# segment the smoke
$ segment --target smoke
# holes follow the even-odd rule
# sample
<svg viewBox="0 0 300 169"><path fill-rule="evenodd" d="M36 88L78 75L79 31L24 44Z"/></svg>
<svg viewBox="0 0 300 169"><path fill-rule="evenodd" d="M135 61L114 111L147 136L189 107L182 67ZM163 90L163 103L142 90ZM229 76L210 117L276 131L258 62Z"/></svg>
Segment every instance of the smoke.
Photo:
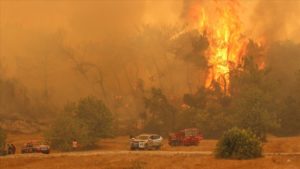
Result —
<svg viewBox="0 0 300 169"><path fill-rule="evenodd" d="M167 46L161 44L163 40L167 40L172 33L171 27L164 30L163 25L167 25L177 23L179 15L178 11L181 7L181 2L166 1L162 2L154 2L134 0L126 0L123 1L0 1L0 23L0 54L1 76L10 79L16 79L26 87L30 96L40 99L44 96L57 105L63 105L68 101L73 101L88 95L97 95L104 98L103 90L110 99L117 95L130 95L138 79L143 79L148 86L160 84L158 77L162 77L166 69L174 69L175 65L170 68L172 57L164 56ZM174 80L182 81L181 77L174 76ZM169 64L162 62L163 58L167 58ZM142 25L152 24L147 28Z"/></svg>
<svg viewBox="0 0 300 169"><path fill-rule="evenodd" d="M197 5L195 4L200 4L201 2L202 1L192 0L185 0L182 7L181 17L182 17L184 18L188 16L193 6Z"/></svg>
<svg viewBox="0 0 300 169"><path fill-rule="evenodd" d="M189 24L192 24L200 18L194 18L199 16L200 9L204 8L207 13L211 16L213 16L209 19L214 19L214 15L217 11L217 7L221 7L224 5L231 5L233 4L237 6L237 11L243 23L243 27L245 30L245 36L249 36L249 38L263 38L268 41L285 40L290 40L299 41L300 33L299 35L300 30L299 29L300 23L299 19L300 13L299 9L300 5L300 2L296 0L274 0L270 1L258 0L245 1L231 0L220 1L220 0L213 1L193 0L185 0L182 6L181 18Z"/></svg>
<svg viewBox="0 0 300 169"><path fill-rule="evenodd" d="M144 84L145 88L155 86L162 88L167 94L180 96L184 93L195 91L204 82L198 65L205 65L205 59L196 57L203 52L207 45L201 39L194 41L190 40L197 36L190 32L176 40L179 51L173 53L171 38L183 29L182 25L191 23L199 7L208 8L210 13L215 12L214 1L193 0L173 1L142 1L138 0L110 1L31 1L0 1L0 76L18 81L26 87L27 94L38 99L44 96L57 105L61 106L69 101L73 101L88 95L97 95L103 99L112 100L121 94L124 99L124 105L132 105L133 99L128 97L133 95L140 81ZM242 20L246 22L247 32L254 31L256 36L266 35L267 39L274 40L285 38L297 38L300 33L297 19L299 3L295 1L240 1L243 8ZM128 108L128 113L133 109Z"/></svg>
<svg viewBox="0 0 300 169"><path fill-rule="evenodd" d="M300 2L295 0L289 0L285 1L281 0L275 1L258 1L256 5L253 10L253 11L249 25L252 25L253 29L256 33L258 37L265 37L267 41L286 40L295 40L299 41L299 28L300 24L299 20L300 12L299 13Z"/></svg>
<svg viewBox="0 0 300 169"><path fill-rule="evenodd" d="M288 95L292 87L295 82L296 72L300 70L300 47L299 43L300 31L300 23L299 19L300 13L299 9L300 5L300 2L295 0L289 0L283 1L279 0L273 1L257 1L254 5L253 11L249 18L248 29L252 28L252 34L254 39L256 38L263 39L266 43L262 52L258 55L252 55L257 58L262 57L265 63L266 67L270 70L269 77L271 79L276 83L272 84L278 88L278 93L279 97Z"/></svg>

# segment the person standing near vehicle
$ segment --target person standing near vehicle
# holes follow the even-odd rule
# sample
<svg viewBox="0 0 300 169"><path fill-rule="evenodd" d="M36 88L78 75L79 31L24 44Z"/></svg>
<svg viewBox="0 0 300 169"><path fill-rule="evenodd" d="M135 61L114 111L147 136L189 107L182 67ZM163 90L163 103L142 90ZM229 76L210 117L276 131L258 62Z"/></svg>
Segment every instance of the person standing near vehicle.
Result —
<svg viewBox="0 0 300 169"><path fill-rule="evenodd" d="M11 154L11 148L10 144L7 144L7 154Z"/></svg>
<svg viewBox="0 0 300 169"><path fill-rule="evenodd" d="M12 152L12 154L15 154L16 152L16 148L14 144L11 144Z"/></svg>
<svg viewBox="0 0 300 169"><path fill-rule="evenodd" d="M12 144L7 144L7 154L13 154L13 148Z"/></svg>
<svg viewBox="0 0 300 169"><path fill-rule="evenodd" d="M75 138L72 142L72 148L73 150L77 150L78 146L78 143L76 139Z"/></svg>

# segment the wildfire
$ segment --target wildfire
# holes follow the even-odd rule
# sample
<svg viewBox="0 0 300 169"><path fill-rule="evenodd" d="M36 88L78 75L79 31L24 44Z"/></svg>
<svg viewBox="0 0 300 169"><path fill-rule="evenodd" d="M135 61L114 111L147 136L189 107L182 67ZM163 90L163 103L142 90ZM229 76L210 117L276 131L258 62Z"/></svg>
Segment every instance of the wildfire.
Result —
<svg viewBox="0 0 300 169"><path fill-rule="evenodd" d="M245 54L248 41L243 35L242 23L239 18L235 9L238 4L230 1L230 3L224 4L220 4L216 2L216 9L215 13L211 16L207 14L204 8L201 8L198 13L197 22L197 29L205 34L208 39L209 43L209 48L206 52L206 56L208 61L208 67L209 67L205 84L205 88L211 88L212 81L218 82L222 88L225 92L229 93L228 89L230 84L230 70L237 68L243 65L243 57Z"/></svg>

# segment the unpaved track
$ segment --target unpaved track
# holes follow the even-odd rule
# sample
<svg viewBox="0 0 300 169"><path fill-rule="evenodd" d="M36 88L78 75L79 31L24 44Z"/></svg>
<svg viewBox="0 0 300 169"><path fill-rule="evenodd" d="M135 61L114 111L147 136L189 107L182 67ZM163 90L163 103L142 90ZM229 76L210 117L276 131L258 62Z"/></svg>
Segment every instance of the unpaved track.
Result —
<svg viewBox="0 0 300 169"><path fill-rule="evenodd" d="M0 157L1 158L5 159L6 158L26 158L30 157L45 158L58 157L79 156L85 156L106 155L149 155L149 156L153 155L158 156L156 155L167 156L189 156L193 155L202 156L206 156L213 155L213 152L209 151L83 151L81 152L70 152L62 153L42 154L20 154L4 156L5 157ZM289 153L281 152L280 153L276 152L277 153L265 153L262 155L267 156L300 156L300 152Z"/></svg>

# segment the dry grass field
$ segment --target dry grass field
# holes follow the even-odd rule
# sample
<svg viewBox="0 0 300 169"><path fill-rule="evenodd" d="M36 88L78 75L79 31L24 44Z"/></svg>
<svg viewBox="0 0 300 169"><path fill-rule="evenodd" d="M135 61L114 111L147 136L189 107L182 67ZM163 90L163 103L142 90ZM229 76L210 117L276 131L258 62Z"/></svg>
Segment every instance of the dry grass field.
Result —
<svg viewBox="0 0 300 169"><path fill-rule="evenodd" d="M289 153L294 152L300 152L300 136L296 137L277 137L269 136L267 141L264 145L264 152L268 152L272 153L283 152ZM129 150L129 139L125 135L121 137L112 138L106 139L101 139L98 143L97 149L105 151L106 150ZM170 147L167 142L167 139L164 139L164 144L162 148L163 151L213 151L216 145L217 140L202 140L199 146L193 146L187 147L183 146L177 147ZM43 141L43 136L39 134L31 135L9 134L7 142L16 144L17 150L21 148L24 143L31 141Z"/></svg>
<svg viewBox="0 0 300 169"><path fill-rule="evenodd" d="M252 160L228 160L216 159L212 156L190 155L181 154L177 155L159 154L104 154L99 155L81 156L49 156L45 155L41 156L23 156L16 158L0 158L0 169L83 169L162 169L226 169L232 169L236 168L241 169L300 169L300 156L268 156ZM264 146L264 152L300 152L300 137L287 137L281 138L273 137L269 137L268 141ZM123 150L128 150L128 137L119 137L111 139L103 139L99 141L97 149L100 151ZM199 146L183 147L177 147L173 148L167 145L166 141L161 151L213 151L217 140L203 140ZM8 141L16 144L18 148L25 142L32 140L40 140L43 138L39 135L9 135Z"/></svg>
<svg viewBox="0 0 300 169"><path fill-rule="evenodd" d="M274 137L270 136L267 141L264 145L264 152L273 153L284 152L289 153L296 152L300 152L300 136L298 137ZM166 138L164 144L164 145L161 150L168 151L213 151L216 145L217 141L218 140L202 140L199 145L200 146L191 146L187 147L183 146L175 147L170 147L168 144ZM98 144L99 146L98 148L102 150L128 150L129 148L129 142L128 137L116 137L118 138L108 139L104 139L100 140Z"/></svg>
<svg viewBox="0 0 300 169"><path fill-rule="evenodd" d="M12 158L4 159L0 159L0 168L3 169L236 169L234 168L241 169L300 169L300 156L276 156L272 157L270 156L252 160L226 160L216 159L211 156L200 156L192 155L188 156L182 155L165 156L159 155L127 155L102 155L77 157L36 157L20 158L16 159Z"/></svg>

